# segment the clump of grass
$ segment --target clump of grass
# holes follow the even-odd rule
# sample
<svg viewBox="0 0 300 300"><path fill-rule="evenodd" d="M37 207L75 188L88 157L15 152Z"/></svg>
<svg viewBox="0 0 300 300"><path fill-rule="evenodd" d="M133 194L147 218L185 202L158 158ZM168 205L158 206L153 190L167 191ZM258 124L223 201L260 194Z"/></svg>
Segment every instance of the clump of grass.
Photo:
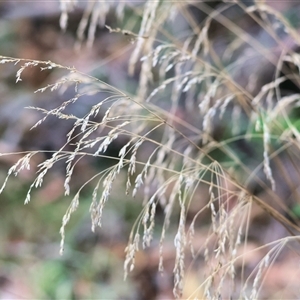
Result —
<svg viewBox="0 0 300 300"><path fill-rule="evenodd" d="M38 166L37 176L30 187L24 203L29 203L32 189L40 187L48 171L60 161L65 161L65 194L69 195L73 172L80 159L85 156L106 157L106 151L113 141L126 137L114 165L94 175L76 192L63 219L61 229L61 254L64 248L65 230L72 214L80 204L80 193L89 182L94 185L90 210L93 231L100 227L106 204L113 189L122 189L114 184L121 172L127 172L127 181L123 193L144 198L144 208L133 226L129 239L124 266L125 277L134 269L136 252L151 245L155 225L157 207L163 208L164 219L159 246L160 259L159 270L163 271L164 243L173 214L177 215L177 232L175 236L174 295L178 298L182 297L186 268L186 256L189 250L195 260L204 257L206 277L199 280L199 288L207 300L234 297L249 299L259 298L268 271L283 250L298 240L299 227L291 208L298 202L299 169L296 163L299 153L299 124L292 117L299 105L300 93L281 89L284 82L291 81L299 88L300 55L295 50L300 44L299 33L272 4L255 1L247 5L242 1L220 1L219 6L213 7L204 2L169 2L147 1L144 6L128 6L118 2L114 8L120 18L128 8L141 17L139 31L135 31L137 24L126 21L122 28L105 25L112 34L122 34L130 37L127 43L132 43L132 54L128 64L129 74L139 73L139 82L135 95L74 69L51 62L5 57L0 57L0 64L11 63L17 65L16 82L22 81L22 73L26 68L39 67L42 71L50 69L61 69L65 74L62 78L35 91L39 93L72 90L74 96L50 110L35 107L43 116L33 127L38 126L51 116L73 122L72 130L67 134L65 143ZM264 254L251 273L246 273L244 258L257 207L262 208L265 216L279 222L286 230L286 234L264 242L251 252L264 250ZM88 4L78 28L78 45L84 45L84 31L88 31L87 44L92 47L97 24L104 26L110 4L96 1ZM102 99L83 116L66 113L67 108L75 104L81 97L96 94ZM39 151L25 153L9 170L0 192L4 189L9 176L18 174L24 169L29 169L32 159ZM205 217L210 216L210 225L205 244L195 247L195 232L202 226L206 226ZM68 17L76 1L62 2L61 28L66 30ZM256 28L257 36L239 27L241 15ZM197 213L191 217L189 213L191 206L197 206ZM268 70L269 75L261 78L262 66ZM268 46L259 36L269 38ZM73 151L66 150L68 145L73 145ZM178 29L174 24L178 21Z"/></svg>

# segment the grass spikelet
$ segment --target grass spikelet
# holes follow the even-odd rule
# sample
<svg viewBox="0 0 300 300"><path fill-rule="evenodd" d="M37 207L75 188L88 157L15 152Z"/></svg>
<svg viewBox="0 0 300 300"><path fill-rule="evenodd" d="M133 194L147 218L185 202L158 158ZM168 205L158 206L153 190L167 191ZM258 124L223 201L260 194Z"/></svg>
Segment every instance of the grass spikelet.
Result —
<svg viewBox="0 0 300 300"><path fill-rule="evenodd" d="M40 72L57 74L33 93L40 98L46 94L60 95L61 102L52 102L44 107L27 106L39 116L30 126L34 131L54 118L70 124L65 138L57 148L43 157L42 151L20 152L8 170L0 189L0 193L9 186L8 181L34 165L33 157L38 154L37 173L30 181L25 204L35 195L35 189L41 187L54 167L63 165L65 194L73 197L62 220L60 252L63 252L67 226L73 213L79 208L81 191L88 186L91 192L90 200L91 230L95 231L102 226L106 205L113 193L131 196L143 207L133 226L125 252L124 273L125 278L135 269L136 253L158 244L158 270L169 272L165 265L165 245L174 241L173 272L174 279L173 294L178 299L185 297L184 284L188 272L195 273L205 299L258 299L266 294L271 299L275 294L270 288L266 289L268 274L276 264L280 265L279 255L289 251L297 258L294 243L300 230L298 210L299 169L298 165L300 136L299 113L300 99L299 84L300 57L298 49L300 44L299 25L289 15L295 8L286 2L258 1L223 1L207 3L202 1L190 2L148 0L144 3L97 1L82 3L82 17L77 30L77 51L85 40L89 48L95 43L97 27L105 27L105 33L99 31L99 36L121 38L121 44L132 52L125 57L119 57L119 51L102 61L104 65L117 56L116 62L128 69L129 77L121 72L114 79L115 65L99 70L100 75L124 87L114 86L77 69L52 62L0 56L1 68L8 64L16 68L16 82L21 85L28 68L35 68ZM79 187L72 184L83 162L96 162L106 158L110 167L94 164L89 179L84 178ZM67 31L69 14L81 3L73 1L60 1L61 8L60 27ZM160 227L161 231L159 239L155 233ZM281 11L276 5L287 8ZM120 17L117 25L114 17ZM247 258L252 255L254 263Z"/></svg>
<svg viewBox="0 0 300 300"><path fill-rule="evenodd" d="M183 288L183 284L185 268L185 262L184 258L185 258L186 235L185 229L186 217L186 212L184 203L180 202L180 217L178 230L174 240L174 244L176 249L176 254L174 270L173 269L174 275L174 287L173 292L175 296L175 297L180 298L182 294Z"/></svg>
<svg viewBox="0 0 300 300"><path fill-rule="evenodd" d="M135 255L136 253L139 249L140 235L137 233L136 233L133 240L132 233L128 244L128 245L125 250L126 256L124 264L124 279L125 277L125 280L129 273L133 271L135 264Z"/></svg>

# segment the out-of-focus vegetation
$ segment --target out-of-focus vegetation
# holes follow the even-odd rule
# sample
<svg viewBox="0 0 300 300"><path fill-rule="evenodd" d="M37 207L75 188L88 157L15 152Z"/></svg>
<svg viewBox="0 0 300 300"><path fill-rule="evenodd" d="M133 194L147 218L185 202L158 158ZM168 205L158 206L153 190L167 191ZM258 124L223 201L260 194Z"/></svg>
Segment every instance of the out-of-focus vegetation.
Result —
<svg viewBox="0 0 300 300"><path fill-rule="evenodd" d="M140 205L116 194L106 209L105 223L101 232L92 233L89 212L91 188L86 187L85 196L81 198L81 208L69 225L65 252L63 256L59 256L59 230L63 216L70 202L70 197L63 197L63 169L58 169L47 178L44 187L33 192L31 205L23 205L28 189L36 170L22 172L21 177L12 179L1 196L0 239L0 299L126 299L139 298L139 287L130 279L123 281L124 250L131 227L140 210ZM68 31L64 34L59 27L60 9L55 1L46 3L1 1L0 6L1 21L0 42L0 55L49 60L75 66L86 72L92 72L99 77L107 79L111 76L110 66L105 63L103 68L97 68L109 55L115 55L122 46L122 39L114 39L103 29L98 33L94 49L84 49L78 53L74 50L76 39L74 32L83 13L80 9L70 17ZM70 128L65 122L58 122L52 119L46 125L31 131L28 130L39 118L36 113L23 108L27 106L50 106L61 101L54 96L41 94L35 95L31 92L35 89L47 83L57 76L54 72L41 72L33 68L24 72L23 83L15 85L15 69L11 66L3 65L0 74L1 81L0 88L1 99L0 118L0 152L16 152L24 150L40 149L50 151L56 148ZM83 163L78 178L77 185L81 184L87 179L93 168L100 169L109 162L99 160ZM7 157L0 157L0 180L2 185L8 169L21 156L17 154ZM89 103L82 103L75 109L84 112ZM115 71L121 68L122 62L113 61L111 65L116 65ZM47 157L47 152L37 158L36 163Z"/></svg>
<svg viewBox="0 0 300 300"><path fill-rule="evenodd" d="M39 126L29 130L41 117L40 112L23 107L41 107L50 110L73 97L72 90L67 88L63 93L33 93L36 89L55 83L68 70L61 68L50 68L41 72L40 65L25 68L21 82L16 83L16 63L0 65L0 153L12 153L0 156L0 183L4 182L9 168L27 151L36 151L30 170L22 170L17 178L12 176L0 196L0 298L96 299L168 299L176 296L215 299L230 296L256 298L297 297L299 267L294 263L299 257L294 241L289 244L294 251L288 251L281 243L299 224L299 201L298 190L300 174L297 164L298 154L299 108L299 72L295 65L299 55L299 42L294 35L299 32L299 3L265 1L269 11L255 1L217 1L206 4L200 1L186 5L174 2L179 13L169 10L177 18L165 26L160 20L167 17L163 8L153 25L154 36L141 36L145 39L155 38L154 49L146 45L144 57L137 59L134 72L128 75L128 63L138 40L139 29L143 22L143 4L128 1L122 21L118 19L118 6L113 6L106 16L107 27L99 26L93 36L86 27L82 42L76 33L86 6L79 2L77 8L68 12L68 22L65 32L60 29L61 11L56 2L38 3L1 1L0 6L0 55L55 63L75 68L123 91L130 96L138 94L137 103L148 98L151 109L169 125L170 131L161 129L151 131L157 121L145 107L136 115L124 107L122 118L146 120L147 125L136 135L150 138L142 146L138 158L141 163L137 167L139 172L152 154L158 141L168 150L160 153L163 157L156 167L170 171L165 188L153 198L151 217L156 220L151 247L135 254L135 268L124 282L124 253L130 233L140 233L137 228L145 217L148 199L138 190L135 199L124 194L128 174L121 172L116 178L102 217L102 227L91 232L90 208L95 184L90 178L114 165L122 147L128 143L130 135L123 134L109 145L106 155L111 157L84 155L77 161L72 178L70 195L64 196L65 162L58 162L44 179L42 187L32 190L31 203L22 205L39 165L65 144L65 137L75 124L71 121L51 116ZM110 90L83 96L63 112L84 118L93 106L110 96ZM64 256L59 256L60 240L59 231L63 217L75 194L83 185L78 208L67 225ZM164 274L159 273L161 253L160 240L169 201L179 197L168 220L170 224L164 242ZM179 237L180 225L193 237L184 246L196 250L188 252L183 263L177 262L185 255L176 253L184 239ZM70 153L75 150L81 134L78 127L74 139L64 147ZM199 162L208 168L193 177L193 169ZM100 122L110 105L104 104L104 111L90 122ZM170 158L174 154L183 154L193 162ZM163 187L149 184L151 194ZM147 72L146 59L156 60ZM111 128L110 124L100 132L105 137ZM130 183L137 186L137 174L132 175ZM277 13L285 18L287 25L275 18ZM188 184L194 188L188 199ZM185 272L180 273L181 264L185 264ZM162 171L153 180L161 180ZM167 61L164 71L159 65ZM290 55L283 64L283 55ZM282 107L277 103L284 98ZM222 116L216 117L218 108ZM191 73L197 79L192 82ZM271 189L276 182L276 191Z"/></svg>

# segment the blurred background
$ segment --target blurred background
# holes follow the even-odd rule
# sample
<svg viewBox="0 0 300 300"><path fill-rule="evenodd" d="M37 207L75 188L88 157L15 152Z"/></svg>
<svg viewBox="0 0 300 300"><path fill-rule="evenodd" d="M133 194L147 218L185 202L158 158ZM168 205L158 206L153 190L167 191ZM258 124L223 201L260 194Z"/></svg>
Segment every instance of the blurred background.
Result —
<svg viewBox="0 0 300 300"><path fill-rule="evenodd" d="M46 178L42 188L34 191L29 205L23 204L29 187L36 175L34 167L29 171L22 172L19 177L10 179L6 188L0 196L1 207L0 212L0 299L139 299L152 297L151 281L155 278L149 275L155 267L149 258L137 269L136 278L123 279L124 250L127 244L131 227L140 211L141 205L117 191L113 194L106 208L102 229L92 233L89 210L92 188L87 186L81 197L80 206L67 228L67 237L64 256L59 256L60 230L62 218L70 203L72 196L64 197L63 185L65 173L63 164L54 169ZM94 46L89 49L84 45L80 51L75 50L77 28L84 10L79 5L69 18L67 32L60 30L60 10L59 1L35 2L21 1L0 1L0 55L50 61L69 66L74 66L83 72L91 74L111 84L117 84L121 88L128 87L126 65L131 45L123 36L110 34L107 29L97 29ZM39 67L27 69L22 76L22 82L15 84L17 67L6 63L0 67L0 153L19 152L25 150L39 150L52 151L59 148L64 143L66 134L71 128L72 124L51 117L42 125L33 130L28 130L42 117L38 112L24 108L30 106L51 108L58 106L68 95L61 96L56 93L45 93L33 94L34 90L53 82L61 75L54 71L40 72ZM73 194L85 182L94 171L104 169L112 162L97 160L82 160L79 173L74 176ZM21 154L0 157L0 178L1 186L9 168L20 158ZM71 113L83 114L97 99L88 98L83 100L72 107ZM34 159L34 165L51 155L46 153L37 155ZM107 22L115 22L114 13L108 15ZM141 287L145 280L149 288ZM118 153L115 149L111 147L110 151ZM121 177L119 184L124 184Z"/></svg>
<svg viewBox="0 0 300 300"><path fill-rule="evenodd" d="M64 256L59 256L60 230L62 218L70 203L72 195L65 197L63 185L65 176L64 165L57 165L46 177L42 187L33 191L31 201L28 205L23 205L29 187L36 175L36 168L22 172L16 179L13 175L0 197L0 299L172 299L174 256L173 240L167 238L164 252L165 272L163 276L158 272L158 246L163 214L158 211L158 223L152 248L137 254L135 271L127 280L123 280L124 251L132 227L142 208L140 199L132 199L124 195L123 188L126 182L126 174L120 176L115 186L122 185L122 193L114 189L105 209L103 227L92 234L89 210L91 200L92 186L87 185L80 197L80 205L67 227ZM36 2L0 1L0 55L21 58L50 61L67 66L73 66L82 72L90 74L118 88L134 93L138 83L138 76L128 77L127 65L133 46L129 38L121 34L112 34L105 28L97 28L93 46L89 49L84 42L79 50L76 34L83 12L83 5L79 5L69 16L67 29L64 33L60 27L60 13L59 3L54 1ZM29 68L23 73L21 82L15 84L18 67L11 64L2 64L0 68L0 153L17 153L9 156L0 156L0 184L4 181L8 170L21 156L18 152L29 150L44 150L33 158L35 165L44 160L50 153L64 144L66 134L70 131L72 124L62 120L51 118L33 130L29 130L41 117L40 113L23 107L35 106L49 108L56 107L68 96L55 93L32 93L37 89L55 81L62 73L49 70L41 72L39 68ZM270 275L265 281L266 295L272 295L275 286L289 287L292 296L296 287L290 278L299 278L299 272L293 256L286 254L285 263L273 265ZM110 160L82 159L78 172L73 175L72 192L76 191L93 173L112 165ZM261 80L259 89L273 69L258 62L246 64L236 76L243 87L249 80L249 73L254 72ZM228 16L239 23L257 39L267 40L264 32L258 30L255 24L240 15L240 10L233 9ZM287 17L298 26L300 8L294 3L282 1L274 4L275 8L284 12ZM96 97L90 97L77 102L68 113L85 114L92 105L100 100ZM212 38L216 43L216 52L224 53L224 28L216 26L212 28ZM199 275L191 269L187 273L185 292L188 296L197 289ZM248 244L249 249L257 247L266 232L275 230L272 224L261 233L252 233L252 240ZM258 250L253 256L245 259L244 263L251 269L261 258ZM106 24L115 28L120 26L113 10L107 16ZM198 230L196 240L199 245L204 244L208 225ZM207 16L201 10L191 9L191 13L200 24ZM281 88L289 93L298 92L298 87L291 82ZM123 144L117 141L109 149L109 154L116 155ZM257 227L265 223L258 212ZM125 11L125 20L132 18L130 10ZM177 113L182 118L187 118L183 109ZM174 222L174 228L170 227L170 232L175 232L178 223ZM191 207L191 215L198 211L198 207ZM200 271L202 266L200 262L196 267ZM183 26L179 19L176 26Z"/></svg>

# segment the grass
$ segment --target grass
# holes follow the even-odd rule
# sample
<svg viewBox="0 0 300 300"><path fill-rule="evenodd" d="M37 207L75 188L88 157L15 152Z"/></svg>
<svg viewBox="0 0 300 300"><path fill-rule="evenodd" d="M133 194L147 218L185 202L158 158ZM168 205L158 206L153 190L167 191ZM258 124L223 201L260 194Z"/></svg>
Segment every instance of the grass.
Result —
<svg viewBox="0 0 300 300"><path fill-rule="evenodd" d="M41 72L57 70L65 74L50 84L35 91L36 93L57 92L73 95L53 109L30 107L44 116L31 128L41 125L49 118L55 117L72 123L72 128L66 137L65 143L37 166L37 176L30 186L24 204L29 203L32 190L41 186L46 175L54 166L63 162L65 166L65 196L70 195L73 174L83 158L110 158L114 163L93 175L77 190L63 218L61 229L61 255L64 249L65 227L80 204L80 197L86 186L93 185L90 208L92 231L101 226L106 204L112 192L123 188L117 178L126 173L124 193L143 200L143 208L132 227L128 243L124 265L125 278L134 270L137 251L150 247L159 209L164 215L159 244L159 271L164 271L164 242L169 233L170 222L176 222L177 231L174 237L174 297L182 298L190 252L195 265L197 260L205 263L205 278L199 277L199 289L205 299L235 298L256 299L264 296L264 283L270 270L284 251L297 251L299 224L295 211L299 202L298 189L300 176L298 164L300 136L298 122L300 57L297 51L300 40L298 28L294 27L285 16L293 9L292 4L284 6L282 13L272 1L223 1L209 2L149 1L144 4L117 5L113 9L119 16L119 25L110 24L105 27L113 34L123 35L131 46L132 51L128 64L129 75L138 77L137 91L130 93L76 69L52 62L20 58L0 57L0 64L13 64L17 67L16 82L22 81L22 73L29 68L40 68ZM92 47L98 22L104 27L110 3L96 2L88 4L78 28L78 49L83 46L85 33L87 31L87 46ZM0 192L4 190L8 178L32 167L32 161L42 151L27 151L9 170ZM283 227L283 233L265 238L251 230L260 218L265 218L271 228L273 221ZM96 94L100 99L84 115L68 113L69 109L82 99L88 99ZM67 19L75 3L61 1L62 14L60 24L63 30L67 30ZM263 254L251 270L247 269L246 256L262 250ZM198 245L195 236L203 227L207 228L205 243ZM109 148L118 139L122 145L116 156L109 155ZM254 235L260 244L250 251L248 246Z"/></svg>

